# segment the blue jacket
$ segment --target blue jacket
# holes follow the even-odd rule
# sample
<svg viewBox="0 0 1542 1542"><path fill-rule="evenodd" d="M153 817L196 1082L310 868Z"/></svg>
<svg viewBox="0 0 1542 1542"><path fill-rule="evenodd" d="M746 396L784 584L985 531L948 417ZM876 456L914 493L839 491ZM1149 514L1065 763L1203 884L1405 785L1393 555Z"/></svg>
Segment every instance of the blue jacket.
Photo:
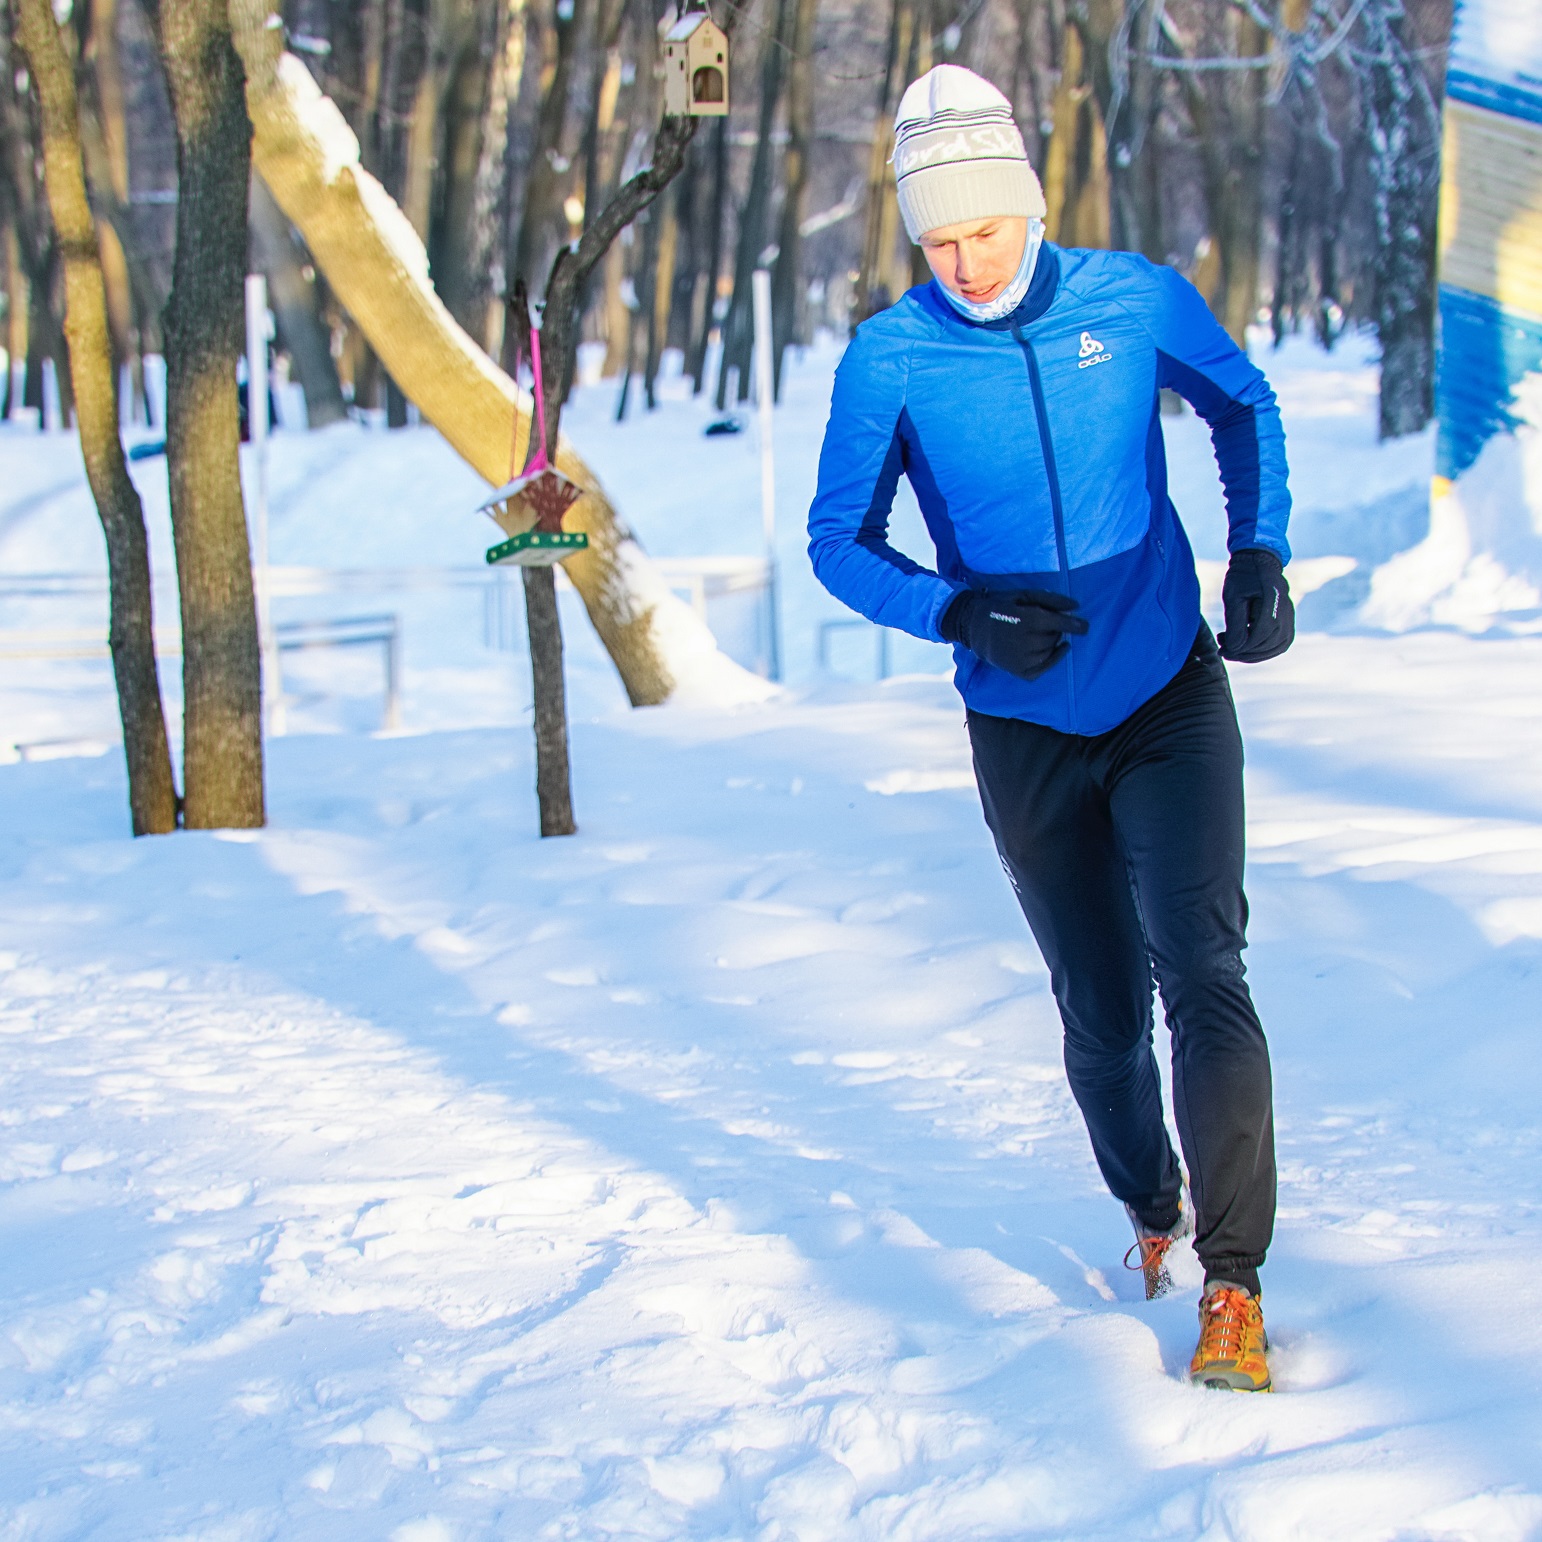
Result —
<svg viewBox="0 0 1542 1542"><path fill-rule="evenodd" d="M956 683L969 708L1082 735L1115 727L1172 679L1192 646L1201 618L1192 550L1168 495L1158 390L1167 386L1184 396L1209 425L1227 499L1230 550L1263 546L1288 562L1285 442L1275 398L1264 377L1219 325L1196 290L1175 271L1124 252L1064 249L1045 244L1028 294L1013 315L988 325L966 321L930 283L859 326L838 370L809 525L813 569L832 594L875 622L939 642L938 619L959 590L1054 589L1074 596L1090 631L1071 638L1069 656L1035 681L1022 681L955 647ZM909 476L936 549L938 573L925 569L887 544L888 518L900 474Z"/></svg>

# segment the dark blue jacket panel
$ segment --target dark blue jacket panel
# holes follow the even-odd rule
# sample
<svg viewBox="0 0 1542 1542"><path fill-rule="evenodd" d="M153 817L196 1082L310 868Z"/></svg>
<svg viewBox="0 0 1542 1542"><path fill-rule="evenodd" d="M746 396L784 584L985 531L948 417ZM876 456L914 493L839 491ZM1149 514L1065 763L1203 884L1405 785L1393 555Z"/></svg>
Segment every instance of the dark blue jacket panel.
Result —
<svg viewBox="0 0 1542 1542"><path fill-rule="evenodd" d="M1264 546L1289 561L1284 437L1272 390L1183 277L1133 254L1045 247L1030 295L1006 322L983 326L965 320L928 284L860 326L839 367L810 518L810 554L818 577L833 594L875 622L938 641L937 621L958 590L1055 589L1075 597L1090 626L1063 662L1034 682L1021 681L956 648L957 686L973 709L1087 735L1111 729L1168 682L1185 659L1199 625L1199 594L1191 549L1168 496L1158 392L1168 386L1188 399L1210 427L1227 500L1230 550ZM908 475L937 550L935 574L896 551L886 540L893 497L900 475Z"/></svg>

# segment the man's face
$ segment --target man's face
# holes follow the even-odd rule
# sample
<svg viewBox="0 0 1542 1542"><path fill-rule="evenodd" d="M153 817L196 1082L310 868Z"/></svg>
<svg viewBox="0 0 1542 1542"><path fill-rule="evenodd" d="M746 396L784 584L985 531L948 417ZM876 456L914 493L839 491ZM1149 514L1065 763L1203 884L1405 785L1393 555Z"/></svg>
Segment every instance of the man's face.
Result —
<svg viewBox="0 0 1542 1542"><path fill-rule="evenodd" d="M972 303L985 304L997 298L1016 275L1025 250L1027 218L998 216L940 227L922 235L920 245L936 278L953 294Z"/></svg>

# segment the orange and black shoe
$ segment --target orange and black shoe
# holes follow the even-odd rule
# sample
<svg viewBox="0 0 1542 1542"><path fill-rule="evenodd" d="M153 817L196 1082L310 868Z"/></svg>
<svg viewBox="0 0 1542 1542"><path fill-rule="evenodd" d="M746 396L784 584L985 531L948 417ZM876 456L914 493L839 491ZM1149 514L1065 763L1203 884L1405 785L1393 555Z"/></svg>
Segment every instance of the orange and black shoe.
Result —
<svg viewBox="0 0 1542 1542"><path fill-rule="evenodd" d="M1196 1386L1243 1392L1268 1392L1273 1389L1267 1357L1268 1341L1259 1299L1243 1287L1215 1281L1207 1287L1200 1304L1200 1339L1189 1368L1190 1383Z"/></svg>
<svg viewBox="0 0 1542 1542"><path fill-rule="evenodd" d="M1146 1300L1151 1301L1166 1294L1174 1287L1167 1261L1168 1254L1173 1245L1192 1231L1192 1214L1186 1190L1180 1196L1179 1219L1167 1230L1158 1230L1143 1223L1135 1211L1126 1203L1125 1209L1135 1231L1136 1239L1125 1255L1124 1264L1127 1269L1138 1270L1143 1274Z"/></svg>

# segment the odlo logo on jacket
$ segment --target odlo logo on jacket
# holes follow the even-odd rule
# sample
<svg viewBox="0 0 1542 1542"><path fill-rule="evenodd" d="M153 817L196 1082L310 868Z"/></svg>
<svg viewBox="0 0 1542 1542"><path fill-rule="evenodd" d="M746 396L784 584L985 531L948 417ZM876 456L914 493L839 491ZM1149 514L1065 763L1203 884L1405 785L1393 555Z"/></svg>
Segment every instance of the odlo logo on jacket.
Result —
<svg viewBox="0 0 1542 1542"><path fill-rule="evenodd" d="M1089 332L1083 331L1080 338L1079 361L1078 368L1082 369L1109 361L1113 355L1104 349L1102 342L1093 338Z"/></svg>

